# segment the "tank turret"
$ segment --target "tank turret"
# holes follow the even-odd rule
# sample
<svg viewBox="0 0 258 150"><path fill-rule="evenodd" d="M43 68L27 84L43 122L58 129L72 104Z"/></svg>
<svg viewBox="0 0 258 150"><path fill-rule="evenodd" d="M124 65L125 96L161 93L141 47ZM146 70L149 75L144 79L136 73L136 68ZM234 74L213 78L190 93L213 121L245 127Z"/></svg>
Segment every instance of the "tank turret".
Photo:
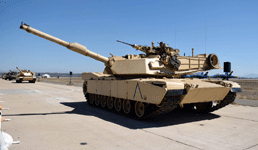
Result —
<svg viewBox="0 0 258 150"><path fill-rule="evenodd" d="M220 69L219 62L217 55L213 54L208 55L206 54L196 55L191 57L189 56L180 56L179 53L180 51L178 49L174 49L163 42L159 42L159 46L155 47L153 41L151 46L145 46L133 44L126 43L121 41L117 41L131 46L136 49L141 51L145 53L140 55L127 55L122 57L118 56L112 56L108 58L96 53L89 50L84 46L80 44L76 43L70 43L42 32L27 25L22 23L20 28L28 32L51 41L68 48L73 51L92 58L96 60L100 61L104 63L106 67L104 71L105 74L109 74L126 77L131 76L143 76L176 77L180 77L186 74L191 74L195 72L204 71L214 69Z"/></svg>

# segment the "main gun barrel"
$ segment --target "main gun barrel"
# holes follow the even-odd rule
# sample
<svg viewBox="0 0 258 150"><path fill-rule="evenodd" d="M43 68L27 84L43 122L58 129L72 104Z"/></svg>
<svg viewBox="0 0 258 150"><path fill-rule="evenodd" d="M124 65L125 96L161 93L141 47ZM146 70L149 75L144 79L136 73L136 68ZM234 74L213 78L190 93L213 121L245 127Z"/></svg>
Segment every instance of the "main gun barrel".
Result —
<svg viewBox="0 0 258 150"><path fill-rule="evenodd" d="M28 25L24 23L25 24L21 24L20 28L28 32L43 38L58 44L68 48L69 49L75 52L79 53L83 55L88 56L94 59L102 62L106 64L108 64L107 63L109 59L106 57L99 54L93 52L89 50L84 46L78 43L73 43L67 42L65 41L50 35L33 28Z"/></svg>

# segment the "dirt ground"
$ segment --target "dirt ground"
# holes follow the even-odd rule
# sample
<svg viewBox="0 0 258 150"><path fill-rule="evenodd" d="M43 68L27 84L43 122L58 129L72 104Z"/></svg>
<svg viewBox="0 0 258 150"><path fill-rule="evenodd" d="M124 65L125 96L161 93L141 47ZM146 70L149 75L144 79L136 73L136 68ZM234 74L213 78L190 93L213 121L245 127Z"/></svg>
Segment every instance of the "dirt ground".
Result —
<svg viewBox="0 0 258 150"><path fill-rule="evenodd" d="M258 79L236 79L232 80L232 81L236 82L241 86L242 90L243 91L237 94L237 98L242 99L258 100Z"/></svg>
<svg viewBox="0 0 258 150"><path fill-rule="evenodd" d="M242 88L242 92L240 92L237 94L237 98L239 99L243 99L258 100L258 79L232 79L231 81L237 82ZM58 84L62 84L66 85L70 82L70 78L68 77L62 77L58 78L52 77L54 78L43 78L39 79L39 82L49 82ZM83 81L81 78L82 77L73 77L72 76L71 81L74 86L78 86L82 87Z"/></svg>
<svg viewBox="0 0 258 150"><path fill-rule="evenodd" d="M53 77L51 78L41 78L40 77L39 82L48 82L52 83L61 84L68 85L70 81L70 78L68 77L61 77L59 78ZM78 86L82 87L83 83L83 81L81 77L72 77L71 80L73 86Z"/></svg>

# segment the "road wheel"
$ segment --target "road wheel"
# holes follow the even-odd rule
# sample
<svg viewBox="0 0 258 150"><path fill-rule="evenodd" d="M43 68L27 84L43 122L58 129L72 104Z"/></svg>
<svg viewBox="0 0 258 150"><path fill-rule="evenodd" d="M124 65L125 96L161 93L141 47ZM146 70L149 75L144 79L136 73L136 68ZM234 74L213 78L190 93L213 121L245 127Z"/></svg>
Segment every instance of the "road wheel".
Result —
<svg viewBox="0 0 258 150"><path fill-rule="evenodd" d="M101 99L101 105L104 109L106 107L107 103L107 96L102 96Z"/></svg>
<svg viewBox="0 0 258 150"><path fill-rule="evenodd" d="M119 112L122 108L122 100L120 98L116 98L114 104L114 106L117 112L118 111Z"/></svg>
<svg viewBox="0 0 258 150"><path fill-rule="evenodd" d="M89 99L86 101L91 105L93 105L95 100L95 95L93 94L89 94Z"/></svg>
<svg viewBox="0 0 258 150"><path fill-rule="evenodd" d="M100 95L96 95L95 98L95 105L98 106L100 105L100 101L101 97Z"/></svg>
<svg viewBox="0 0 258 150"><path fill-rule="evenodd" d="M130 100L127 99L123 101L123 110L125 114L129 114L131 110L131 104Z"/></svg>
<svg viewBox="0 0 258 150"><path fill-rule="evenodd" d="M114 101L112 97L108 97L107 101L107 105L109 109L112 109L114 106Z"/></svg>
<svg viewBox="0 0 258 150"><path fill-rule="evenodd" d="M138 102L135 103L135 114L138 115L136 116L140 118L143 117L143 116L145 112L145 107L143 103L138 101Z"/></svg>
<svg viewBox="0 0 258 150"><path fill-rule="evenodd" d="M19 83L18 79L17 81L16 79L16 83Z"/></svg>

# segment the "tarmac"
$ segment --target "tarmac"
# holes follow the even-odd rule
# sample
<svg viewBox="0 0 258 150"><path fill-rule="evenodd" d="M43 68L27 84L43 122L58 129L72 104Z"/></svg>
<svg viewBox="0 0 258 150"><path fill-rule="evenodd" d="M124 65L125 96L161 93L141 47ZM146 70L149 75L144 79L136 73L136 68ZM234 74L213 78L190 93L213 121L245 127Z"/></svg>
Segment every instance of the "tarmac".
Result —
<svg viewBox="0 0 258 150"><path fill-rule="evenodd" d="M251 106L258 107L258 100L254 100L244 99L235 99L235 101L234 102L240 105L249 106Z"/></svg>
<svg viewBox="0 0 258 150"><path fill-rule="evenodd" d="M20 83L13 81L0 80L0 100L0 104L10 109L8 110L2 110L2 115L7 119L11 119L11 121L2 122L2 130L12 136L15 141L20 141L20 144L14 144L9 147L10 150L64 150L77 149L75 150L94 149L145 149L152 150L163 149L176 149L197 150L202 149L209 150L214 149L223 150L244 150L242 149L254 150L258 149L258 107L238 105L230 105L209 114L199 114L187 112L177 111L146 121L141 121L126 117L117 113L103 110L89 106L86 102L81 87L61 85L42 82L30 83L26 82Z"/></svg>

